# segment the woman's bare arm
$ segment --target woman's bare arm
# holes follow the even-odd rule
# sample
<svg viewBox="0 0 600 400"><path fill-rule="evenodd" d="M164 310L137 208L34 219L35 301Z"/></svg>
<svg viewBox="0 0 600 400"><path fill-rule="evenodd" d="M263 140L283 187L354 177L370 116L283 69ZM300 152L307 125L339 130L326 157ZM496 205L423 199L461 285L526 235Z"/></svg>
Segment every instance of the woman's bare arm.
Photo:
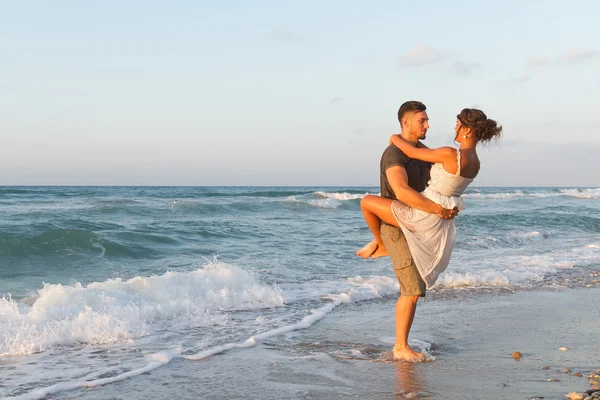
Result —
<svg viewBox="0 0 600 400"><path fill-rule="evenodd" d="M399 135L393 135L390 139L391 143L397 147L410 158L424 161L434 163L440 162L441 163L456 159L456 150L450 147L442 147L433 149L429 149L424 145L417 147L406 141Z"/></svg>

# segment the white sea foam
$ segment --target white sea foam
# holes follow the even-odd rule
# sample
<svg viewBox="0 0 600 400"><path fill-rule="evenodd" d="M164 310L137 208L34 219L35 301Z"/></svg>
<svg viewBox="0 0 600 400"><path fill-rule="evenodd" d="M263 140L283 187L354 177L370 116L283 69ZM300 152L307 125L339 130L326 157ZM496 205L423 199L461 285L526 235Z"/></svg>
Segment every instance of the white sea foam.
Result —
<svg viewBox="0 0 600 400"><path fill-rule="evenodd" d="M399 288L398 279L387 276L373 276L366 279L360 276L348 279L349 283L354 287L349 290L348 294L352 301L363 301L392 295L398 293Z"/></svg>
<svg viewBox="0 0 600 400"><path fill-rule="evenodd" d="M596 198L600 197L600 188L588 188L586 189L561 189L560 192L561 194L572 197L588 199Z"/></svg>
<svg viewBox="0 0 600 400"><path fill-rule="evenodd" d="M442 288L440 287L448 288L467 287L490 286L509 286L509 278L499 271L489 270L484 271L468 272L459 273L461 272L448 271L441 275L433 288Z"/></svg>
<svg viewBox="0 0 600 400"><path fill-rule="evenodd" d="M389 277L374 276L366 279L360 276L352 278L348 278L348 282L352 286L349 291L333 294L328 294L321 296L332 301L317 309L311 310L309 314L303 317L299 322L279 327L253 336L242 342L234 343L230 343L205 350L193 355L187 355L183 357L192 360L200 360L221 352L236 348L250 347L265 339L295 331L308 328L331 312L340 304L368 300L381 297L388 294L397 293L399 286L397 280Z"/></svg>
<svg viewBox="0 0 600 400"><path fill-rule="evenodd" d="M299 199L294 196L289 196L282 201L289 203L306 204L314 207L323 208L338 208L342 203L338 200L333 198L315 199Z"/></svg>
<svg viewBox="0 0 600 400"><path fill-rule="evenodd" d="M551 192L547 191L541 192L530 192L526 193L521 190L511 190L506 192L496 193L481 193L479 192L463 194L463 197L468 198L491 199L503 199L526 198L549 198L562 196L586 199L600 198L600 188L595 188L577 189L560 189L556 192Z"/></svg>
<svg viewBox="0 0 600 400"><path fill-rule="evenodd" d="M518 233L514 236L525 238L538 238L542 237L542 233L541 235L538 231L531 231L533 232Z"/></svg>
<svg viewBox="0 0 600 400"><path fill-rule="evenodd" d="M479 265L466 271L460 271L460 255L452 260L451 264L446 272L440 276L435 286L436 288L477 287L497 286L502 287L509 287L515 285L522 285L528 282L538 282L544 279L547 275L559 272L560 270L571 269L577 266L583 266L596 265L600 263L600 246L593 244L579 246L563 250L557 250L547 254L529 255L514 255L479 259Z"/></svg>
<svg viewBox="0 0 600 400"><path fill-rule="evenodd" d="M133 377L138 376L158 368L170 362L173 357L178 353L168 353L164 352L151 355L147 357L150 362L145 366L128 371L124 373L106 378L94 379L92 380L80 379L73 381L68 381L37 389L23 395L5 398L8 400L36 400L44 398L53 393L68 391L83 388L90 388L104 385L124 380Z"/></svg>
<svg viewBox="0 0 600 400"><path fill-rule="evenodd" d="M363 301L398 294L398 280L388 276L374 276L368 277L356 276L343 281L330 282L312 290L300 290L298 295L289 297L298 300L317 295L327 301L321 306L307 312L304 316L295 316L296 322L276 327L251 336L243 340L206 348L194 354L185 354L185 349L177 348L157 353L147 357L147 364L124 372L115 370L108 379L90 375L85 379L78 379L35 390L17 398L35 400L56 392L108 384L139 375L166 364L176 357L191 360L201 360L226 351L251 347L262 341L275 336L309 328L330 313L340 304ZM175 273L149 278L137 278L127 281L112 280L89 285L85 288L75 285L68 287L73 291L97 290L102 287L109 294L113 289L119 293L138 294L145 291L148 304L166 304L156 299L161 297L160 292L173 284L176 288L166 296L175 297L180 304L186 295L174 292L196 293L191 289L197 286L201 288L202 295L197 295L194 300L204 305L199 309L216 313L216 308L237 309L278 306L283 304L283 298L278 288L261 285L253 275L237 267L216 263L199 270L180 274L179 279L174 279ZM481 261L482 266L462 272L454 271L452 267L440 277L436 287L442 288L502 286L507 287L527 281L539 281L548 273L588 263L597 263L600 258L600 245L593 243L543 255L496 257ZM5 309L0 314L4 319L13 320L24 315L14 301L5 298L4 303ZM33 307L40 302L54 304L50 309L62 316L63 308L57 306L58 300L48 301L62 296L51 296L43 290ZM91 298L101 302L104 298L97 294ZM157 312L150 307L150 316L156 316ZM165 315L173 315L178 311L168 311ZM181 310L181 305L174 305L174 310ZM51 285L53 290L59 290L58 285ZM124 301L116 302L123 307ZM537 236L535 231L527 234ZM180 281L190 281L186 285Z"/></svg>
<svg viewBox="0 0 600 400"><path fill-rule="evenodd" d="M344 201L360 199L369 194L368 192L364 194L353 194L345 192L339 193L335 193L337 192L330 193L318 191L319 192L315 192L315 196L317 197L324 198L336 199L337 200Z"/></svg>
<svg viewBox="0 0 600 400"><path fill-rule="evenodd" d="M331 198L327 198L329 199L311 199L306 201L306 203L312 206L322 208L337 208L341 206L341 202L338 200Z"/></svg>
<svg viewBox="0 0 600 400"><path fill-rule="evenodd" d="M512 232L507 232L502 239L503 242L512 243L525 244L542 240L547 239L554 234L549 231L527 231L514 231Z"/></svg>
<svg viewBox="0 0 600 400"><path fill-rule="evenodd" d="M525 197L525 195L522 191L518 190L508 192L500 193L466 193L461 196L467 198L472 198L493 199L501 199L516 198Z"/></svg>
<svg viewBox="0 0 600 400"><path fill-rule="evenodd" d="M29 354L42 351L53 345L69 345L77 343L100 344L127 342L146 335L154 329L166 324L174 328L194 327L225 323L228 318L226 311L283 306L284 300L278 287L262 284L255 275L236 266L219 263L212 263L203 268L188 272L168 272L162 275L146 277L136 277L128 280L112 279L102 282L94 282L85 286L80 283L70 285L46 284L33 296L34 302L30 307L24 303L20 305L10 298L0 299L0 331L5 334L0 343L0 356Z"/></svg>
<svg viewBox="0 0 600 400"><path fill-rule="evenodd" d="M94 379L80 379L73 381L65 382L34 390L26 394L8 399L35 400L43 398L53 393L72 390L85 387L94 387L124 380L158 368L168 363L173 359L181 357L190 360L201 360L226 351L234 349L251 347L266 339L298 330L307 329L330 313L340 304L350 302L367 300L398 292L398 284L396 280L388 277L375 276L368 278L358 276L347 280L351 287L347 292L323 295L323 298L331 300L324 305L316 309L311 310L298 322L278 327L252 336L243 341L235 343L228 343L206 349L191 355L183 355L183 349L179 348L150 355L145 358L149 361L146 365L108 378Z"/></svg>
<svg viewBox="0 0 600 400"><path fill-rule="evenodd" d="M289 196L283 202L306 204L314 207L325 208L337 208L341 206L343 202L361 199L370 193L358 194L353 194L345 192L333 192L331 193L319 191L313 193L313 197L312 198Z"/></svg>
<svg viewBox="0 0 600 400"><path fill-rule="evenodd" d="M505 248L508 246L517 249L523 246L528 246L533 243L542 241L547 239L554 235L552 231L518 231L514 231L502 232L495 235L486 235L467 237L468 238L459 237L457 242L466 244L470 248L486 249L495 248Z"/></svg>
<svg viewBox="0 0 600 400"><path fill-rule="evenodd" d="M99 257L104 257L105 253L106 253L106 249L101 243L97 242L95 242L91 239L90 238L90 242L93 247L98 248L101 250L101 253Z"/></svg>

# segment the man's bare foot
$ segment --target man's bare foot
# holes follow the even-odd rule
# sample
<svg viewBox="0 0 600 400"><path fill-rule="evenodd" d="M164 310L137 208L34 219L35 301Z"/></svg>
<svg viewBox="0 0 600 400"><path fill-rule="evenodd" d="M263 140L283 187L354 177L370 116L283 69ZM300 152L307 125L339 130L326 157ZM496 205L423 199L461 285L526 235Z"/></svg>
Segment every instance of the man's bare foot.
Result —
<svg viewBox="0 0 600 400"><path fill-rule="evenodd" d="M422 353L416 352L411 349L407 346L408 347L401 348L397 346L394 346L393 351L393 355L395 359L404 361L413 362L420 362L425 361L425 357Z"/></svg>
<svg viewBox="0 0 600 400"><path fill-rule="evenodd" d="M368 258L376 252L379 246L377 242L373 240L356 252L356 255L363 258Z"/></svg>
<svg viewBox="0 0 600 400"><path fill-rule="evenodd" d="M376 250L371 254L371 258L375 258L384 257L389 255L387 250L385 246L383 244L379 244Z"/></svg>

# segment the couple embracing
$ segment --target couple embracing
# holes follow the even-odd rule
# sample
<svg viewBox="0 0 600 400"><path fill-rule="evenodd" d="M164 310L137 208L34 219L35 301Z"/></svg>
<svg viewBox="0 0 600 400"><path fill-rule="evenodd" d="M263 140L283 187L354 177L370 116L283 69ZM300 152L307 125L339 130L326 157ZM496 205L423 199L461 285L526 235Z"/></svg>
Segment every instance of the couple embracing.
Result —
<svg viewBox="0 0 600 400"><path fill-rule="evenodd" d="M397 111L402 133L391 136L390 144L383 153L380 165L380 184L381 196L366 195L361 202L361 208L374 239L358 251L357 255L364 258L375 258L389 255L392 260L394 271L400 285L400 296L396 305L396 339L393 351L394 358L412 362L424 361L424 355L411 349L407 343L419 297L425 297L426 289L431 287L448 265L456 236L454 217L464 208L464 203L460 196L479 173L480 163L476 150L477 145L499 138L502 128L479 109L463 109L457 116L454 141L459 144L459 148L445 147L430 149L422 143L429 128L429 120L424 103L416 101L407 101Z"/></svg>

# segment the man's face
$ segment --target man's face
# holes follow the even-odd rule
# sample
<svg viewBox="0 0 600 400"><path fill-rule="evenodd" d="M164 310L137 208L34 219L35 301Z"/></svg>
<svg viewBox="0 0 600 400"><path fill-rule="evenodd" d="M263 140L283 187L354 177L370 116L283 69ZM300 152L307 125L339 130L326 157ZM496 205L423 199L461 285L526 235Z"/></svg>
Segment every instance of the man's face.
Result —
<svg viewBox="0 0 600 400"><path fill-rule="evenodd" d="M427 131L429 128L429 119L425 110L421 112L411 113L406 116L407 120L407 127L411 135L421 140L425 139Z"/></svg>

